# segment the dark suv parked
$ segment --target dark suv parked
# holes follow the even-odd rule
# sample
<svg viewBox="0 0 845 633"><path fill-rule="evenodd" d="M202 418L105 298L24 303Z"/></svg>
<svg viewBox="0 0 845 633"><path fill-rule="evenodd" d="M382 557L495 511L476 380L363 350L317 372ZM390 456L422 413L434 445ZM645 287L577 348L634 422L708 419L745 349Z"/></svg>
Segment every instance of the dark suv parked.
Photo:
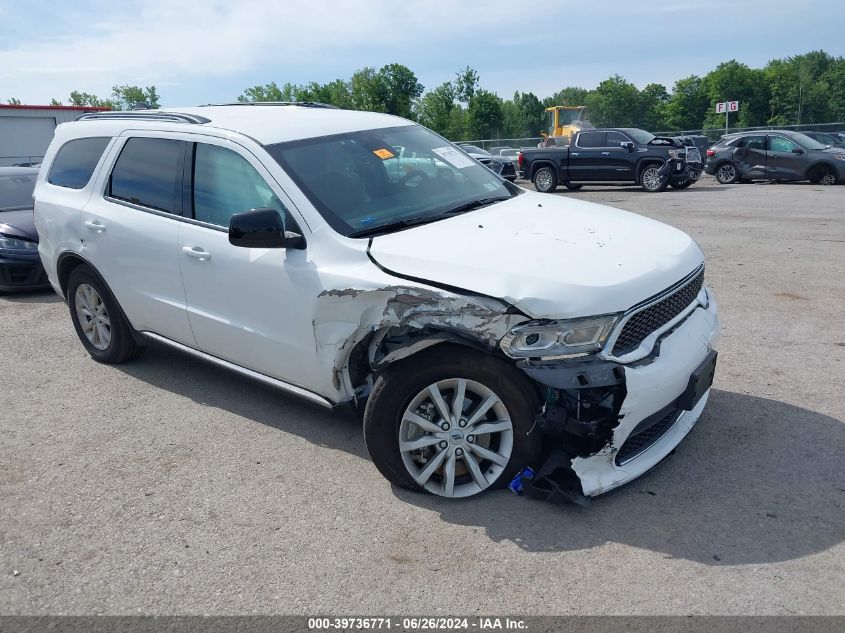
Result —
<svg viewBox="0 0 845 633"><path fill-rule="evenodd" d="M706 173L713 175L722 184L755 180L793 181L808 180L815 183L832 185L845 179L845 151L829 147L801 133L779 130L747 132L725 136L715 145L707 151Z"/></svg>

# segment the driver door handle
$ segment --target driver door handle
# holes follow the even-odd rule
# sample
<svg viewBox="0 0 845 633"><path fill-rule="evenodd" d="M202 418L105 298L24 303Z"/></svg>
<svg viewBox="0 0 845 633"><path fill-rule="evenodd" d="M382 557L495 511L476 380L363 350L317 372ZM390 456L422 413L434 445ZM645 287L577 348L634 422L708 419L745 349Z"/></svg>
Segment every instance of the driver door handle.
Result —
<svg viewBox="0 0 845 633"><path fill-rule="evenodd" d="M601 155L605 156L609 156L610 154L611 153L607 151L603 151L602 153L601 151Z"/></svg>
<svg viewBox="0 0 845 633"><path fill-rule="evenodd" d="M98 221L86 220L83 224L88 228L97 232L98 233L102 233L106 231L106 226Z"/></svg>
<svg viewBox="0 0 845 633"><path fill-rule="evenodd" d="M200 261L206 261L211 258L211 254L206 251L201 247L182 246L182 252L186 255L193 258L197 259Z"/></svg>

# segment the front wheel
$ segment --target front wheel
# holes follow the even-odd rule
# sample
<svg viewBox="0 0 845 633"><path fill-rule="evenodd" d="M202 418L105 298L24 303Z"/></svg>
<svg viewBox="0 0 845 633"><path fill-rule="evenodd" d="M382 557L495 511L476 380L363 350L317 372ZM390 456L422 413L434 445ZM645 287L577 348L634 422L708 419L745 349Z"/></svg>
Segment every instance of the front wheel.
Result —
<svg viewBox="0 0 845 633"><path fill-rule="evenodd" d="M838 181L837 173L827 166L821 166L815 170L813 176L810 180L815 184L819 184L827 186L836 185Z"/></svg>
<svg viewBox="0 0 845 633"><path fill-rule="evenodd" d="M539 168L534 174L532 181L537 191L544 193L552 193L557 188L558 182L556 173L552 168L543 166Z"/></svg>
<svg viewBox="0 0 845 633"><path fill-rule="evenodd" d="M665 190L668 185L668 178L660 175L661 165L648 165L644 168L640 176L641 186L644 191L652 193Z"/></svg>
<svg viewBox="0 0 845 633"><path fill-rule="evenodd" d="M739 176L735 164L727 162L722 164L716 169L715 174L717 181L721 184L731 184L737 182Z"/></svg>
<svg viewBox="0 0 845 633"><path fill-rule="evenodd" d="M377 379L364 412L364 435L367 448L376 467L392 484L414 490L424 490L435 495L452 498L470 497L488 489L505 486L522 467L533 464L540 452L540 436L532 424L537 405L532 386L515 368L489 355L471 350L442 345L388 369Z"/></svg>

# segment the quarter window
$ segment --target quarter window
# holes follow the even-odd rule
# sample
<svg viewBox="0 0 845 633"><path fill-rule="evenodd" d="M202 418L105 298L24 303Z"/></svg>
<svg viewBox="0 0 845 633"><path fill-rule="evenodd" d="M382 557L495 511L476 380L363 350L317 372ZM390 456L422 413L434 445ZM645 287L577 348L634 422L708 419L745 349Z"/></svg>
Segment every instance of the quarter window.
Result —
<svg viewBox="0 0 845 633"><path fill-rule="evenodd" d="M213 145L198 143L195 151L193 189L193 211L195 220L228 227L231 216L237 213L257 208L274 208L284 217L285 208L264 179L242 156L228 149Z"/></svg>
<svg viewBox="0 0 845 633"><path fill-rule="evenodd" d="M584 132L578 137L577 146L581 148L592 148L605 147L604 142L605 132Z"/></svg>
<svg viewBox="0 0 845 633"><path fill-rule="evenodd" d="M795 143L785 138L777 136L769 136L770 151L787 152L791 152L794 148L798 147Z"/></svg>
<svg viewBox="0 0 845 633"><path fill-rule="evenodd" d="M185 150L185 142L171 139L135 137L127 141L115 165L110 178L109 193L111 197L170 213L180 213L181 205L182 168Z"/></svg>
<svg viewBox="0 0 845 633"><path fill-rule="evenodd" d="M83 189L89 181L102 155L105 148L111 139L110 137L92 137L72 140L62 146L55 157L48 176L48 182L54 185L74 189Z"/></svg>

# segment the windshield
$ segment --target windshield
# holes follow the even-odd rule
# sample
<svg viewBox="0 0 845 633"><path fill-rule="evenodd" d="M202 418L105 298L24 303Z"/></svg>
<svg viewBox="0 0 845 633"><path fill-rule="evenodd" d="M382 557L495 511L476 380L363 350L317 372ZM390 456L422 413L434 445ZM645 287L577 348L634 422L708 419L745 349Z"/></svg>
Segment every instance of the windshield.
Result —
<svg viewBox="0 0 845 633"><path fill-rule="evenodd" d="M4 211L26 209L33 207L33 193L36 181L36 174L18 174L16 175L6 175L0 176L0 211Z"/></svg>
<svg viewBox="0 0 845 633"><path fill-rule="evenodd" d="M824 144L828 145L832 145L840 141L838 139L830 134L818 132L813 134L812 138Z"/></svg>
<svg viewBox="0 0 845 633"><path fill-rule="evenodd" d="M622 131L634 139L638 144L645 145L652 141L656 136L644 130L635 128L626 128Z"/></svg>
<svg viewBox="0 0 845 633"><path fill-rule="evenodd" d="M372 233L381 227L404 221L435 217L473 201L513 197L522 191L505 181L434 133L418 125L362 131L270 145L265 148L297 184L333 229L346 236L365 231Z"/></svg>
<svg viewBox="0 0 845 633"><path fill-rule="evenodd" d="M827 145L809 137L801 133L795 133L789 138L791 138L805 149L810 150L826 149Z"/></svg>
<svg viewBox="0 0 845 633"><path fill-rule="evenodd" d="M476 146L466 145L460 145L461 149L462 149L468 153L473 154L477 154L487 156L491 156L491 154L487 151L482 148Z"/></svg>

